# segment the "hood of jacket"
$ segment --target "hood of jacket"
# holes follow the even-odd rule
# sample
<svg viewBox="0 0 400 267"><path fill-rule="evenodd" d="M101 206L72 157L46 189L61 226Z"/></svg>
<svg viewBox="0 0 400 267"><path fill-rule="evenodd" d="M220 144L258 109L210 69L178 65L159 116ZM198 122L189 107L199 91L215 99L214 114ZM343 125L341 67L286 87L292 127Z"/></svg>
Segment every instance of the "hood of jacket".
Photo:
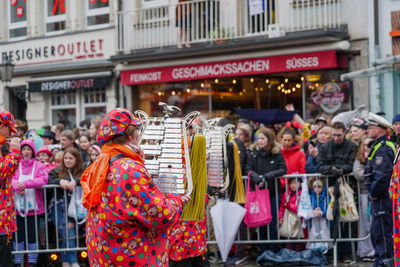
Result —
<svg viewBox="0 0 400 267"><path fill-rule="evenodd" d="M21 159L20 165L22 169L23 174L27 174L31 172L34 162L36 162L35 155L36 155L36 151L34 141L30 139L27 139L21 142L21 151L23 147L24 146L28 146L33 150L33 154L31 159Z"/></svg>
<svg viewBox="0 0 400 267"><path fill-rule="evenodd" d="M313 189L311 189L311 193L310 197L311 205L313 208L316 208L319 204L320 209L322 210L326 210L327 206L327 202L326 198L327 194L327 190L326 185L325 185L321 194L317 197L317 195ZM318 202L318 205L317 204Z"/></svg>
<svg viewBox="0 0 400 267"><path fill-rule="evenodd" d="M283 148L281 149L281 153L284 155L288 155L296 152L300 150L300 146L298 142L296 142L291 148L287 149Z"/></svg>
<svg viewBox="0 0 400 267"><path fill-rule="evenodd" d="M272 148L270 153L272 154L276 154L280 152L280 147L279 143L275 142L274 141L274 146ZM266 151L259 148L257 144L258 143L254 143L254 146L252 146L251 145L250 150L255 150L260 152L264 152L267 153Z"/></svg>
<svg viewBox="0 0 400 267"><path fill-rule="evenodd" d="M21 149L22 151L22 147L26 145L30 147L33 151L33 155L32 158L34 158L36 154L36 150L34 141L30 139L27 139L21 142Z"/></svg>

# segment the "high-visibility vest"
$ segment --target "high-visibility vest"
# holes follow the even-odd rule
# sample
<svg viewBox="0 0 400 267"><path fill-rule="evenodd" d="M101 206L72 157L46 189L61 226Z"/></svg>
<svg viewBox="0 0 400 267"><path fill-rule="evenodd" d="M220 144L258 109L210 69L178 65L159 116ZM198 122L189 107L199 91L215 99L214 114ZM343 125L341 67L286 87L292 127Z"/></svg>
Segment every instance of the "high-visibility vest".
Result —
<svg viewBox="0 0 400 267"><path fill-rule="evenodd" d="M388 140L384 140L386 141L382 141L377 144L376 143L372 149L372 153L371 151L368 157L368 160L372 160L373 157L377 150L383 145L385 145L392 149L394 153L395 156L396 154L396 148L393 142L392 142Z"/></svg>

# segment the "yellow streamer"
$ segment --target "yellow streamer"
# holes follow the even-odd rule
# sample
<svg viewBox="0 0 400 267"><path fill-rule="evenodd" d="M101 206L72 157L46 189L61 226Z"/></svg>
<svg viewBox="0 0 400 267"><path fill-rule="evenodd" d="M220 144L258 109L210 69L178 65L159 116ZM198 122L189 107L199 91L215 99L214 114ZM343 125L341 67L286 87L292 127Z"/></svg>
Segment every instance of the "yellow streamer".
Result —
<svg viewBox="0 0 400 267"><path fill-rule="evenodd" d="M200 134L196 134L193 140L192 149L190 154L191 174L192 172L193 190L191 196L192 199L184 206L182 217L181 215L181 220L196 221L200 221L204 219L205 205L206 196L207 188L207 177L206 154L206 140L205 136Z"/></svg>
<svg viewBox="0 0 400 267"><path fill-rule="evenodd" d="M246 202L246 199L242 175L240 163L238 145L234 142L233 141L234 155L234 178L236 185L236 192L234 200L236 203L243 204Z"/></svg>
<svg viewBox="0 0 400 267"><path fill-rule="evenodd" d="M311 123L307 123L305 124L304 124L301 135L303 139L303 140L307 140L311 137L310 124Z"/></svg>

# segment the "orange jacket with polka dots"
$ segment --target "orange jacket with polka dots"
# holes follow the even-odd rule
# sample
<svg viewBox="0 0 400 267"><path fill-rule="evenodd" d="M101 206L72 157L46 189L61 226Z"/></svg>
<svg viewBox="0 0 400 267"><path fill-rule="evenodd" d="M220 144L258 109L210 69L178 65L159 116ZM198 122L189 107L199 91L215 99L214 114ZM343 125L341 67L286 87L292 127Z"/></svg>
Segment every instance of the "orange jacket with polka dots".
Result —
<svg viewBox="0 0 400 267"><path fill-rule="evenodd" d="M122 158L114 161L110 164L100 203L89 211L87 222L87 231L86 240L91 267L100 266L168 266L168 249L167 233L169 228L179 220L182 210L182 203L179 196L171 194L164 194L156 187L142 162L128 158Z"/></svg>

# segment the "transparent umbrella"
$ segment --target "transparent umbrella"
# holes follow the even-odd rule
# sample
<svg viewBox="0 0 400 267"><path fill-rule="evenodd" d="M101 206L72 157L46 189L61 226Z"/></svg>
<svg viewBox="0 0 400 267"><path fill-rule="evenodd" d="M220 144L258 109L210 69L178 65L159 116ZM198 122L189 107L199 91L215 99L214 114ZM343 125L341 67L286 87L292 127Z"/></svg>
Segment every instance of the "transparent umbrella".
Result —
<svg viewBox="0 0 400 267"><path fill-rule="evenodd" d="M230 250L240 225L247 210L241 206L237 203L231 202L225 199L218 199L216 205L213 206L210 211L212 217L215 236L221 255L223 262L226 262Z"/></svg>

